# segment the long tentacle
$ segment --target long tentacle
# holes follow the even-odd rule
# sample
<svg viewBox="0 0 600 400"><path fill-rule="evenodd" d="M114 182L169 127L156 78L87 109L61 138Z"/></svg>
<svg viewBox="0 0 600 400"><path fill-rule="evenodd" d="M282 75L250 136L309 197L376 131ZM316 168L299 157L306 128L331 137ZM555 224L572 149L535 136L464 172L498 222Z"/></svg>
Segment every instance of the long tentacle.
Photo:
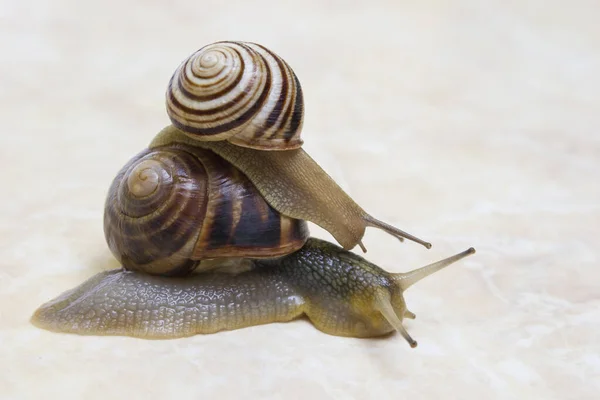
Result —
<svg viewBox="0 0 600 400"><path fill-rule="evenodd" d="M442 260L414 270L406 273L393 274L394 279L403 291L422 279L450 265L455 262L475 253L475 248L470 248L460 253Z"/></svg>

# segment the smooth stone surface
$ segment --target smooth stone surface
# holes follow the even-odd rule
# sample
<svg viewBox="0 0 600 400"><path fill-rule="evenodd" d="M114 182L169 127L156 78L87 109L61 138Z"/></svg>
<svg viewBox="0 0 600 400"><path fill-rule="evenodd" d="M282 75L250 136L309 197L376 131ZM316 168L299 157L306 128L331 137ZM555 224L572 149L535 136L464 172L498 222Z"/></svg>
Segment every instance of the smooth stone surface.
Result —
<svg viewBox="0 0 600 400"><path fill-rule="evenodd" d="M7 0L0 7L0 119L4 127L0 139L3 197L0 217L0 398L133 399L235 398L596 399L600 390L600 277L598 245L600 234L600 35L600 5L591 1L384 1L353 5L341 1L265 2L29 1ZM304 320L171 341L151 341L117 337L84 337L46 332L31 325L28 318L39 305L102 270L118 267L104 241L102 223L103 198L114 175L125 162L142 149L168 121L163 98L168 80L181 60L203 45L223 38L261 42L285 58L301 78L306 100L305 148L367 211L435 244L431 251L409 242L403 244L370 228L365 238L369 259L392 271L405 271L474 246L477 254L408 290L406 303L418 318L405 324L420 346L413 350L397 335L373 341L326 336ZM315 235L329 239L326 233L313 227Z"/></svg>

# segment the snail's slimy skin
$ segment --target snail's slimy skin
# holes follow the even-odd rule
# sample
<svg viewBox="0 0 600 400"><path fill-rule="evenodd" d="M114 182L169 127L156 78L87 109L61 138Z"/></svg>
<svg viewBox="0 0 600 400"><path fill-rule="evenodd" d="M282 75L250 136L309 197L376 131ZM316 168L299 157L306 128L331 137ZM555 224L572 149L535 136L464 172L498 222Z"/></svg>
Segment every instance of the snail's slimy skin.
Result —
<svg viewBox="0 0 600 400"><path fill-rule="evenodd" d="M44 305L35 313L33 321L37 326L53 331L92 335L122 335L152 339L167 339L241 328L276 321L290 320L301 313L302 299L274 276L267 277L263 274L243 273L236 277L222 273L210 273L196 274L188 278L170 278L146 275L137 271L113 270L98 274L71 291Z"/></svg>
<svg viewBox="0 0 600 400"><path fill-rule="evenodd" d="M302 249L290 255L277 259L254 261L254 269L233 275L220 272L197 274L182 278L171 278L152 276L137 272L118 270L103 272L40 307L33 316L32 322L39 327L53 331L92 335L122 335L152 339L167 339L241 328L274 322L284 322L306 315L317 328L332 335L359 337L382 336L396 329L414 346L416 342L409 337L400 323L404 317L415 317L406 308L402 292L416 281L473 252L472 249L439 263L405 274L391 274L358 256L330 243L311 238Z"/></svg>

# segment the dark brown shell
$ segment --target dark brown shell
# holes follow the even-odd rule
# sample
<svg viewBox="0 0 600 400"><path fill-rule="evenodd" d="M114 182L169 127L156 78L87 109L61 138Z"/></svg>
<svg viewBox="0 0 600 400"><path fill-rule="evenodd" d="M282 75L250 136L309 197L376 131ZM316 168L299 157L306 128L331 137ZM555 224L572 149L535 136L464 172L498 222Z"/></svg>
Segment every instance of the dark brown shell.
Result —
<svg viewBox="0 0 600 400"><path fill-rule="evenodd" d="M137 155L120 170L110 187L105 206L104 227L107 242L112 252L127 269L138 270L153 274L170 275L183 275L196 268L201 260L224 258L264 258L281 256L298 250L305 242L309 235L306 222L284 216L269 206L246 176L226 161L209 150L183 145L172 145L143 151Z"/></svg>

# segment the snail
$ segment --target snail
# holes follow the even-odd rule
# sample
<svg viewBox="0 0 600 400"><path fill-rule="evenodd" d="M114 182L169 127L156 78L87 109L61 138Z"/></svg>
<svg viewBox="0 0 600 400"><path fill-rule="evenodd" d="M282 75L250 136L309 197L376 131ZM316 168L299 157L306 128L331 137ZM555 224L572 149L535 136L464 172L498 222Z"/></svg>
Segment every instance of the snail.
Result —
<svg viewBox="0 0 600 400"><path fill-rule="evenodd" d="M306 315L317 328L332 335L360 337L381 336L396 330L414 347L416 343L402 326L402 319L415 317L406 307L402 292L419 280L474 252L472 248L460 254L408 273L389 273L361 257L338 246L309 236L306 222L282 215L269 206L247 178L227 161L209 150L182 144L173 144L142 151L123 167L114 179L107 196L104 221L106 239L110 249L123 265L123 269L103 272L40 307L31 319L34 324L47 330L88 335L121 335L157 339L175 338L274 322L289 321Z"/></svg>
<svg viewBox="0 0 600 400"><path fill-rule="evenodd" d="M358 244L366 252L361 242L366 226L378 227L402 240L406 238L430 248L430 244L375 218L360 208L302 148L303 99L299 80L285 61L259 44L241 42L219 42L201 48L179 66L169 82L166 104L172 124L158 133L146 149L136 155L116 174L105 201L104 232L108 246L123 268L101 273L39 307L30 320L37 326L52 331L91 335L123 335L143 338L164 339L235 329L273 322L283 322L306 316L319 330L334 335L360 337L381 336L397 330L413 348L416 344L403 326L402 319L416 317L407 309L402 293L419 280L475 252L473 248L446 259L407 273L389 273L349 250ZM329 231L342 247L310 236L306 221L314 222Z"/></svg>
<svg viewBox="0 0 600 400"><path fill-rule="evenodd" d="M404 318L414 319L415 315L406 308L403 292L419 280L474 252L473 247L454 256L407 273L389 273L357 255L328 242L310 237L300 250L282 258L253 261L253 269L236 274L210 272L177 278L147 275L124 270L113 270L100 273L73 289L40 307L33 316L33 323L47 330L85 335L120 335L151 339L169 339L236 329L267 323L291 321L304 315L320 330L331 335L351 337L373 337L385 335L397 330L413 348L418 344L408 333L402 323Z"/></svg>
<svg viewBox="0 0 600 400"><path fill-rule="evenodd" d="M204 46L183 61L171 77L166 93L166 109L172 124L161 131L150 144L150 148L179 143L207 148L223 157L246 175L270 205L282 214L294 218L313 222L328 231L346 250L358 245L366 252L361 240L367 227L376 227L402 240L406 238L430 248L431 244L373 217L356 204L301 147L303 142L300 136L304 117L304 102L300 82L290 66L280 57L270 50L258 44L245 42L223 41Z"/></svg>

